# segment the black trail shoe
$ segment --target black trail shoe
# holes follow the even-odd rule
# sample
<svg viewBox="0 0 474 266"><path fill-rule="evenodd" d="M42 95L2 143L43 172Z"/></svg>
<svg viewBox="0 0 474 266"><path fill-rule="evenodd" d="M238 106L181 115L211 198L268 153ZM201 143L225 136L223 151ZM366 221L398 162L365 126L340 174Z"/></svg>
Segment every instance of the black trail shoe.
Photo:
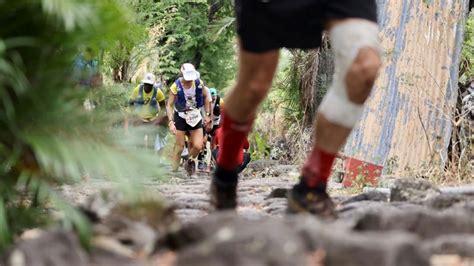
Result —
<svg viewBox="0 0 474 266"><path fill-rule="evenodd" d="M188 159L187 162L186 162L184 167L186 171L189 176L193 175L195 172L195 161L192 159Z"/></svg>
<svg viewBox="0 0 474 266"><path fill-rule="evenodd" d="M335 205L327 193L325 188L319 188L313 189L309 188L304 184L301 183L297 184L289 191L287 196L288 200L288 213L296 214L297 213L309 213L325 219L337 219L337 214L335 210Z"/></svg>
<svg viewBox="0 0 474 266"><path fill-rule="evenodd" d="M238 176L236 171L228 171L221 169L217 167L213 174L210 186L210 202L213 207L217 210L225 210L236 209L237 205L237 180Z"/></svg>

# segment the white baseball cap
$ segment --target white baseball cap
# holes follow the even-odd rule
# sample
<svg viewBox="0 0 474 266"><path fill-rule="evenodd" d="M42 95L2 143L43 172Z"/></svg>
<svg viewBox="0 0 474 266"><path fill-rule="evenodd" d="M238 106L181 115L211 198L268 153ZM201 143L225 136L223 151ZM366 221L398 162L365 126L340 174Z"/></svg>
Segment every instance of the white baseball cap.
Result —
<svg viewBox="0 0 474 266"><path fill-rule="evenodd" d="M155 83L155 76L151 73L146 73L142 81L142 83L147 84L154 85Z"/></svg>
<svg viewBox="0 0 474 266"><path fill-rule="evenodd" d="M198 79L198 75L196 70L194 66L193 65L189 63L186 63L181 66L181 72L183 76L184 80L188 81L192 81Z"/></svg>

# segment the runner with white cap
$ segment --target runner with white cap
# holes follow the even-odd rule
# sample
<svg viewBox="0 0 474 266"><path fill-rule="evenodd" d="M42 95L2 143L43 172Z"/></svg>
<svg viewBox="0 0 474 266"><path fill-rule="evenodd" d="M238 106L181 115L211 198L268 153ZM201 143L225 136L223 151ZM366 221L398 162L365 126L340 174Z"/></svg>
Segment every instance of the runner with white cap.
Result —
<svg viewBox="0 0 474 266"><path fill-rule="evenodd" d="M167 107L167 113L169 121L169 128L172 134L176 134L176 141L173 154L173 170L177 171L181 154L185 143L185 134L189 131L189 139L192 144L189 150L189 159L185 166L186 171L191 175L195 170L195 160L200 151L203 147L203 124L210 124L211 120L209 106L208 102L210 97L202 81L198 78L198 73L193 65L189 63L186 63L181 66L180 72L182 77L178 78L170 88L170 92ZM205 109L202 112L201 108Z"/></svg>

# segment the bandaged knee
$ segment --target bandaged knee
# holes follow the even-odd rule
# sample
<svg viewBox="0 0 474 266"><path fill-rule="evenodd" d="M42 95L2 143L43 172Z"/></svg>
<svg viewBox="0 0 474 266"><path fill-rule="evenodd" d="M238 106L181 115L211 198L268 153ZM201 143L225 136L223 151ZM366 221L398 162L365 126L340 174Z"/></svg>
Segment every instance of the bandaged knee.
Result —
<svg viewBox="0 0 474 266"><path fill-rule="evenodd" d="M353 128L363 114L364 108L364 104L357 104L350 101L347 90L346 77L349 70L356 58L359 52L363 48L373 48L379 55L381 49L378 35L379 29L376 23L364 20L353 20L339 24L332 28L329 33L335 58L335 69L333 78L333 82L319 108L319 113L324 115L327 120L338 125L349 128Z"/></svg>

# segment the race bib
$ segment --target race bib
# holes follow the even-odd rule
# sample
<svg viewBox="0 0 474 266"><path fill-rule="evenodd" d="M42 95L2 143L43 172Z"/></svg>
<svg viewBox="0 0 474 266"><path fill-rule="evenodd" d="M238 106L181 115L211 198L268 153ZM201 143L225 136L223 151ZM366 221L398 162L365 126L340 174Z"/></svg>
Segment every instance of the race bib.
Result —
<svg viewBox="0 0 474 266"><path fill-rule="evenodd" d="M201 113L199 109L195 109L186 113L186 117L185 119L187 124L192 127L195 127L202 119Z"/></svg>

